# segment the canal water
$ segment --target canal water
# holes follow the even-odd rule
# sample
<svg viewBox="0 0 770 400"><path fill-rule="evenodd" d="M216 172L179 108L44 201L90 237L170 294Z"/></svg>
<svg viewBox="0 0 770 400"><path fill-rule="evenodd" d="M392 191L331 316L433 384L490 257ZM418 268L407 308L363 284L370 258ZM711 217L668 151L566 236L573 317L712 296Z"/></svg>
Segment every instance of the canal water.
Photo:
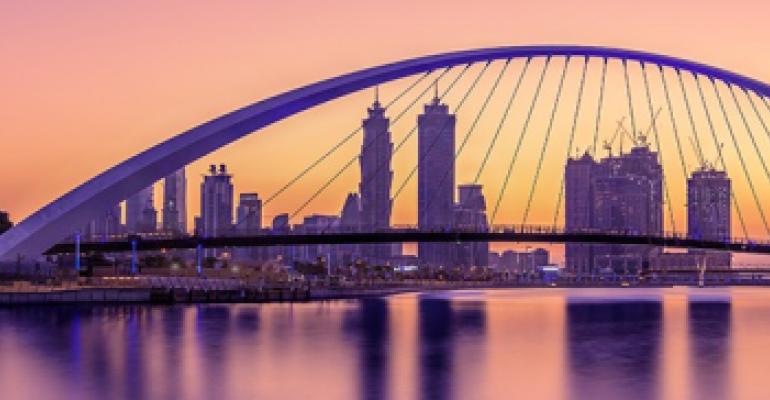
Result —
<svg viewBox="0 0 770 400"><path fill-rule="evenodd" d="M0 399L445 399L770 399L770 289L752 288L715 289L675 288L671 289L524 289L467 291L408 294L372 299L289 304L54 306L0 308Z"/></svg>

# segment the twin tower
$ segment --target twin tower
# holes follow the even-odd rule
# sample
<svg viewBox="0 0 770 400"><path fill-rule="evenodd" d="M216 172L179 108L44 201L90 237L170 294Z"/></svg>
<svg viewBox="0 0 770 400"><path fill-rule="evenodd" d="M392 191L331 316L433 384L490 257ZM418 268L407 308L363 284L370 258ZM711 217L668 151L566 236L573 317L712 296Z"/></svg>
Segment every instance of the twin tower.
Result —
<svg viewBox="0 0 770 400"><path fill-rule="evenodd" d="M445 230L455 226L458 206L454 200L455 174L455 138L456 116L450 113L437 94L418 117L418 229L423 230ZM360 201L360 227L368 232L390 228L392 205L391 195L393 176L391 165L393 146L389 129L389 121L381 104L377 98L368 110L368 116L363 122L363 143L360 155L361 181L359 185ZM421 263L431 265L455 265L456 250L451 244L435 243L419 243L418 254ZM480 185L466 185L459 189L464 192L473 191L472 196L461 193L460 198L473 198L479 213L486 213ZM387 245L374 245L368 255L381 260L389 257Z"/></svg>

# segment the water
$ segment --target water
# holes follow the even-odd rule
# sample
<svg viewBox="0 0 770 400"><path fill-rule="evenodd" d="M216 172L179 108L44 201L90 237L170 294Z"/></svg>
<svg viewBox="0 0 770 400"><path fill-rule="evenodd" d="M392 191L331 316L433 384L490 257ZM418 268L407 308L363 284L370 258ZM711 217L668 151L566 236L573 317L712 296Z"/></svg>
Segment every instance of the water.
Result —
<svg viewBox="0 0 770 400"><path fill-rule="evenodd" d="M765 376L770 355L770 289L546 289L469 291L400 295L381 299L293 304L160 306L34 307L0 308L0 399L372 399L510 399L770 399L770 380Z"/></svg>

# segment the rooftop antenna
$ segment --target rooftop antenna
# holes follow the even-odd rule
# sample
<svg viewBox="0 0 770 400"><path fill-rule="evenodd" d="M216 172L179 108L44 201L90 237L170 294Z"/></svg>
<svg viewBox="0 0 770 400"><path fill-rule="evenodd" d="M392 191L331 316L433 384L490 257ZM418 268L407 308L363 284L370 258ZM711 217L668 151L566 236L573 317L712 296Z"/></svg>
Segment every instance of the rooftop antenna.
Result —
<svg viewBox="0 0 770 400"><path fill-rule="evenodd" d="M374 89L374 104L379 104L379 85L376 85Z"/></svg>

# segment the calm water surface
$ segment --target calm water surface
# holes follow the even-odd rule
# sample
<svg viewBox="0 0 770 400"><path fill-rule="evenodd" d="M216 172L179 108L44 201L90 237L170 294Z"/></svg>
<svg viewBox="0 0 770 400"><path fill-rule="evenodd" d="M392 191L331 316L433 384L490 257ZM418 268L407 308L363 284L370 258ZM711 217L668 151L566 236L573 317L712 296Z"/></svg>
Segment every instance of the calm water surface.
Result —
<svg viewBox="0 0 770 400"><path fill-rule="evenodd" d="M0 309L0 399L391 399L655 399L770 399L770 289L674 289L488 290L399 295L380 299L294 304L162 306L24 307Z"/></svg>

